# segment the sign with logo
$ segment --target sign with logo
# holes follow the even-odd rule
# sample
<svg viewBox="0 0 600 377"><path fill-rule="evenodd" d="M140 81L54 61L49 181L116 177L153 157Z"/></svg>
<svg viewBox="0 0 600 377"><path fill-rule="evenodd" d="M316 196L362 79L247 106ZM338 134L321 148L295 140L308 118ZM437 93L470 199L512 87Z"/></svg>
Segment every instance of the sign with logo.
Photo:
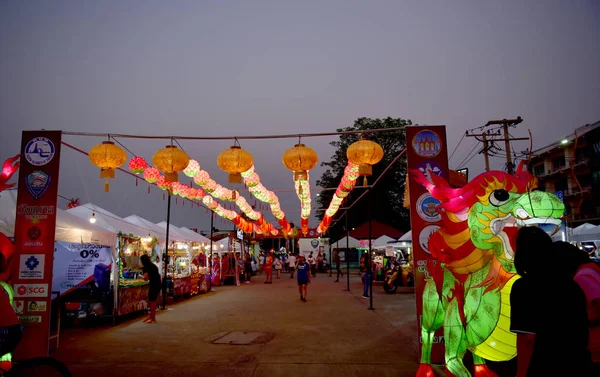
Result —
<svg viewBox="0 0 600 377"><path fill-rule="evenodd" d="M29 312L45 312L47 307L47 305L46 301L31 301L27 303L27 307Z"/></svg>
<svg viewBox="0 0 600 377"><path fill-rule="evenodd" d="M441 220L441 216L438 212L438 207L441 203L440 201L434 198L428 193L422 194L417 201L416 208L417 213L424 221L431 222L436 222Z"/></svg>
<svg viewBox="0 0 600 377"><path fill-rule="evenodd" d="M437 223L441 221L441 216L438 210L440 202L431 196L426 189L412 179L408 181L410 202L411 222L413 253L415 269L414 273L415 277L417 319L421 318L423 313L422 297L426 281L432 278L427 270L438 263L432 258L429 248L429 240L431 236L439 227ZM406 128L407 146L407 169L412 170L420 170L429 181L433 183L433 177L438 176L448 180L449 174L447 156L446 131L444 126L411 126ZM432 350L432 363L444 363L444 353L443 342L434 342ZM421 335L420 322L418 319L418 329L417 340ZM438 330L435 335L438 340L442 335L442 330Z"/></svg>
<svg viewBox="0 0 600 377"><path fill-rule="evenodd" d="M19 171L14 238L14 244L17 251L11 262L11 267L15 297L22 298L34 298L35 301L24 300L19 318L25 329L21 340L14 353L14 358L21 359L48 356L49 321L50 289L54 257L54 250L61 144L61 131L24 131L22 135L20 167Z"/></svg>
<svg viewBox="0 0 600 377"><path fill-rule="evenodd" d="M42 316L18 316L18 320L19 320L21 324L26 324L41 323L42 321Z"/></svg>
<svg viewBox="0 0 600 377"><path fill-rule="evenodd" d="M54 265L54 271L52 279L52 291L58 292L62 295L85 284L94 284L96 288L102 291L110 289L110 274L111 266L113 261L111 247L92 244L84 244L61 242L55 242Z"/></svg>
<svg viewBox="0 0 600 377"><path fill-rule="evenodd" d="M20 262L19 279L44 279L45 254L20 254Z"/></svg>
<svg viewBox="0 0 600 377"><path fill-rule="evenodd" d="M323 238L317 239L305 238L301 238L298 243L299 247L299 252L303 254L307 257L312 252L315 259L320 252L324 257L329 248L325 246L329 245L328 239Z"/></svg>
<svg viewBox="0 0 600 377"><path fill-rule="evenodd" d="M24 310L24 301L20 300L14 300L13 305L13 307L17 315L23 314Z"/></svg>
<svg viewBox="0 0 600 377"><path fill-rule="evenodd" d="M14 297L49 297L48 285L46 284L14 284Z"/></svg>
<svg viewBox="0 0 600 377"><path fill-rule="evenodd" d="M50 176L39 170L33 172L26 177L25 184L29 192L34 199L40 198L46 191L51 180Z"/></svg>
<svg viewBox="0 0 600 377"><path fill-rule="evenodd" d="M28 162L33 166L43 166L48 164L53 158L55 154L55 146L53 141L46 137L35 137L30 140L25 146L23 154Z"/></svg>

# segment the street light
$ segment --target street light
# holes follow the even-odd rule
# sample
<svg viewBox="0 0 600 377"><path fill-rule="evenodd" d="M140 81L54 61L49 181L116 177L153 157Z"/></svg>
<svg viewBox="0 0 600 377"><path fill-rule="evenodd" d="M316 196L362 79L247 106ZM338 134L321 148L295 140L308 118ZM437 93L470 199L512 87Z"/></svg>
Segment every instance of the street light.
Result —
<svg viewBox="0 0 600 377"><path fill-rule="evenodd" d="M562 145L564 145L568 143L569 142L568 139L562 139L561 142Z"/></svg>
<svg viewBox="0 0 600 377"><path fill-rule="evenodd" d="M94 211L91 217L90 216L89 222L92 224L96 223L96 218L95 213Z"/></svg>

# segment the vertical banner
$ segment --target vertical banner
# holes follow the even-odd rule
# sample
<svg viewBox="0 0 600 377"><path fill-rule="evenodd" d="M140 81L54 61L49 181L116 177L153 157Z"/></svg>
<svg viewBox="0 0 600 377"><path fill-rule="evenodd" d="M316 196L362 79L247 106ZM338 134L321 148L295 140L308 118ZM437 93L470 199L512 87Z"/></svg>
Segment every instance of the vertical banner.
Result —
<svg viewBox="0 0 600 377"><path fill-rule="evenodd" d="M417 318L419 345L422 345L421 332L421 320L423 313L422 298L426 281L432 278L427 270L438 261L434 261L428 248L428 240L432 233L439 229L438 223L442 218L437 212L437 207L440 203L429 194L425 188L413 180L409 179L410 212L413 248L413 256L416 296ZM421 170L431 182L430 176L434 174L449 179L449 175L445 126L411 126L406 128L407 146L407 168ZM440 364L444 362L444 347L443 330L438 330L435 335L431 357L432 363Z"/></svg>
<svg viewBox="0 0 600 377"><path fill-rule="evenodd" d="M61 131L23 131L22 139L14 238L16 252L11 268L14 286L15 306L19 320L25 328L22 340L14 353L17 359L47 356L50 324L50 308L54 253L56 217L60 161Z"/></svg>

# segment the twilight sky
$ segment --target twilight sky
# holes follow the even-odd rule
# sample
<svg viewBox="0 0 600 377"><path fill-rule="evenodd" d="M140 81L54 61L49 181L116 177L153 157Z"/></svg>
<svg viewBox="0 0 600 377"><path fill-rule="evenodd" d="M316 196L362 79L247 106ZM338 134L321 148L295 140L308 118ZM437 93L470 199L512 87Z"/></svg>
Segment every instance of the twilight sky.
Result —
<svg viewBox="0 0 600 377"><path fill-rule="evenodd" d="M331 131L351 124L357 117L399 117L412 119L415 124L447 124L449 150L454 149L465 130L483 125L490 119L522 116L524 121L512 135L526 137L528 127L533 133L534 149L552 143L577 127L600 120L600 3L594 0L558 1L333 1L157 1L15 1L0 2L0 161L19 153L21 130L33 129L162 135L213 136L255 135ZM97 169L82 155L64 148L60 181L60 195L80 198L82 203L91 202L124 217L135 213L156 223L165 219L166 202L156 188L148 195L144 184L118 173L106 195ZM242 146L253 154L257 170L267 188L274 190L293 190L291 173L281 165L281 156L296 140L242 141ZM183 141L182 145L218 183L232 188L216 164L217 153L231 145L230 141L210 142ZM173 207L172 220L175 225L209 229L209 214L188 205ZM122 139L127 148L149 160L166 142ZM299 202L294 192L282 192L278 195L289 220L299 223ZM321 160L328 160L333 151L327 138L303 140L319 153ZM449 164L452 168L465 159L476 141L465 139ZM87 150L101 139L67 136L65 141ZM473 175L483 171L483 157L478 155L467 164ZM514 147L518 152L528 147L528 142L515 142ZM504 160L494 157L492 167L502 168ZM317 167L311 176L313 184L323 171Z"/></svg>

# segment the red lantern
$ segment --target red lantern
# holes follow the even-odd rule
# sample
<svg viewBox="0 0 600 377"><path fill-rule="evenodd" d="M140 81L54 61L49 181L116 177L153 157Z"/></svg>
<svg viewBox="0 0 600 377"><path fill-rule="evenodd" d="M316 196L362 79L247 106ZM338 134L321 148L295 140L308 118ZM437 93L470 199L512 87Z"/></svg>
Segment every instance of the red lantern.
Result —
<svg viewBox="0 0 600 377"><path fill-rule="evenodd" d="M144 170L144 179L149 183L156 183L161 175L159 170L153 167L149 167Z"/></svg>
<svg viewBox="0 0 600 377"><path fill-rule="evenodd" d="M161 189L164 190L168 190L172 188L172 184L173 182L166 181L165 176L161 175L160 175L156 182L157 186Z"/></svg>
<svg viewBox="0 0 600 377"><path fill-rule="evenodd" d="M131 171L136 174L139 174L144 172L147 166L147 163L144 158L135 156L137 157L132 158L129 163L128 166Z"/></svg>

